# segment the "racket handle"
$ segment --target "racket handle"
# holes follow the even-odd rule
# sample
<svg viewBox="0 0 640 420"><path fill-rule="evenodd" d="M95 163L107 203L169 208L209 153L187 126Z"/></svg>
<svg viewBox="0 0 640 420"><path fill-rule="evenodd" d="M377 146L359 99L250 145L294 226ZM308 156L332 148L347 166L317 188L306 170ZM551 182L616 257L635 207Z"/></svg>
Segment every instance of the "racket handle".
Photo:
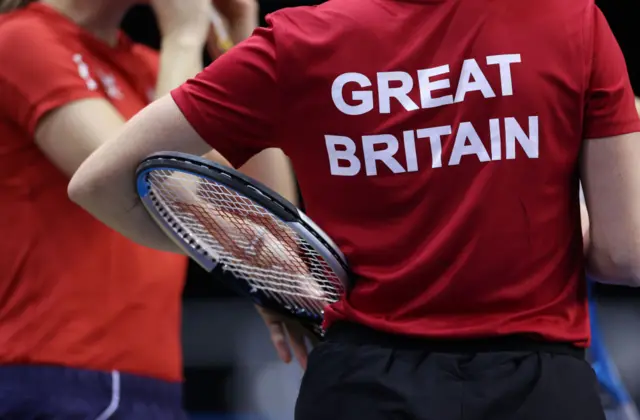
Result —
<svg viewBox="0 0 640 420"><path fill-rule="evenodd" d="M224 22L218 10L212 5L210 16L213 31L212 35L215 36L215 48L210 48L216 51L210 51L212 58L215 58L227 51L234 45Z"/></svg>

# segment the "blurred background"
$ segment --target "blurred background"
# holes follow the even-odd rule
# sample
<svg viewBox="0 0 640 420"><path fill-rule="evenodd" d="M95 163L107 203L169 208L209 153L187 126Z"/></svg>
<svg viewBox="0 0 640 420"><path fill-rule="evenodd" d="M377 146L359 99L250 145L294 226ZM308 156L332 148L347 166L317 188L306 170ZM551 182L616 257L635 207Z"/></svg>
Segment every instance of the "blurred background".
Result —
<svg viewBox="0 0 640 420"><path fill-rule="evenodd" d="M251 305L239 299L231 292L210 278L197 267L191 265L184 294L183 333L185 368L185 406L195 420L293 420L293 407L302 373L299 366L280 363L271 346L266 330ZM601 327L607 345L631 394L640 405L640 290L624 288L597 286L595 291ZM597 2L607 18L624 52L635 93L640 96L640 33L637 22L640 15L640 3L636 0L606 0ZM139 6L131 11L124 23L124 28L134 40L159 48L159 38L153 15L147 7ZM309 0L260 0L263 22L265 15L281 8L320 3Z"/></svg>

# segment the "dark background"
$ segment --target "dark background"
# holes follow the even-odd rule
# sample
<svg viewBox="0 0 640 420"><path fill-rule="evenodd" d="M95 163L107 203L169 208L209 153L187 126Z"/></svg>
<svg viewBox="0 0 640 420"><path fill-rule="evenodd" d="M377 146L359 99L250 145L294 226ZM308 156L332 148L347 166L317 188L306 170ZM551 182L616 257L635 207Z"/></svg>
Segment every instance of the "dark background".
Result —
<svg viewBox="0 0 640 420"><path fill-rule="evenodd" d="M632 353L640 355L640 326L628 320L637 315L621 316L620 307L634 308L640 307L640 289L623 288L597 285L595 291L602 310L601 319L608 341L615 344L611 346L614 354L628 353L630 347L637 349ZM233 373L234 366L188 366L185 370L186 381L185 392L185 401L187 409L200 412L228 413L232 410L228 396L227 382ZM601 8L620 44L626 59L632 84L636 92L640 95L640 35L638 29L640 6L639 0L604 0L596 2ZM213 305L222 300L234 299L234 295L217 282L207 279L205 274L199 268L191 265L184 294L185 303L205 300ZM159 36L152 13L147 7L140 6L133 9L124 22L123 26L133 39L157 48L159 44ZM264 25L264 15L284 7L315 4L310 0L290 1L261 0L262 21ZM632 387L631 392L640 399L640 381L632 379L640 377L640 367L636 362L634 366L620 366L623 373ZM619 356L620 364L630 364L623 356ZM633 325L620 326L625 323ZM632 361L639 357L631 357Z"/></svg>

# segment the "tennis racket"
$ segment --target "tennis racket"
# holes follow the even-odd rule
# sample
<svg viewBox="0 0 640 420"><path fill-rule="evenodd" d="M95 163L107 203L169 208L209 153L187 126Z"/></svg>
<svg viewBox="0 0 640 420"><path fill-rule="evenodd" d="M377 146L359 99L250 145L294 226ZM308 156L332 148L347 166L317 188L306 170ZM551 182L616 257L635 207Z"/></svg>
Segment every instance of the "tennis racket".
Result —
<svg viewBox="0 0 640 420"><path fill-rule="evenodd" d="M592 343L588 353L589 359L598 379L601 392L601 396L607 419L608 420L640 420L640 415L637 407L622 381L616 366L609 353L605 345L603 337L600 330L596 312L596 305L590 291L590 300L589 304L591 327Z"/></svg>
<svg viewBox="0 0 640 420"><path fill-rule="evenodd" d="M232 169L192 155L162 151L147 158L138 167L136 178L137 191L142 202L153 219L184 252L204 269L258 305L296 319L321 337L324 308L344 296L350 285L350 275L344 256L330 238L303 213L284 198L260 183Z"/></svg>

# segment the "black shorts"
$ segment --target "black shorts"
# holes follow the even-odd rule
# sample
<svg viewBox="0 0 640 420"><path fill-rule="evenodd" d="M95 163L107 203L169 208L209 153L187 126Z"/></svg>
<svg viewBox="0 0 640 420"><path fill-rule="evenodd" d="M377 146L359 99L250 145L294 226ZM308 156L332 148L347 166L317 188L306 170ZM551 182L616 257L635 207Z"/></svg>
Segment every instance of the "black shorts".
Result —
<svg viewBox="0 0 640 420"><path fill-rule="evenodd" d="M324 342L311 353L296 406L295 420L605 420L604 412L600 401L596 376L585 358L584 350L568 344L542 342L523 336L514 336L483 340L441 341L395 336L379 332L354 324L340 323L331 327Z"/></svg>

